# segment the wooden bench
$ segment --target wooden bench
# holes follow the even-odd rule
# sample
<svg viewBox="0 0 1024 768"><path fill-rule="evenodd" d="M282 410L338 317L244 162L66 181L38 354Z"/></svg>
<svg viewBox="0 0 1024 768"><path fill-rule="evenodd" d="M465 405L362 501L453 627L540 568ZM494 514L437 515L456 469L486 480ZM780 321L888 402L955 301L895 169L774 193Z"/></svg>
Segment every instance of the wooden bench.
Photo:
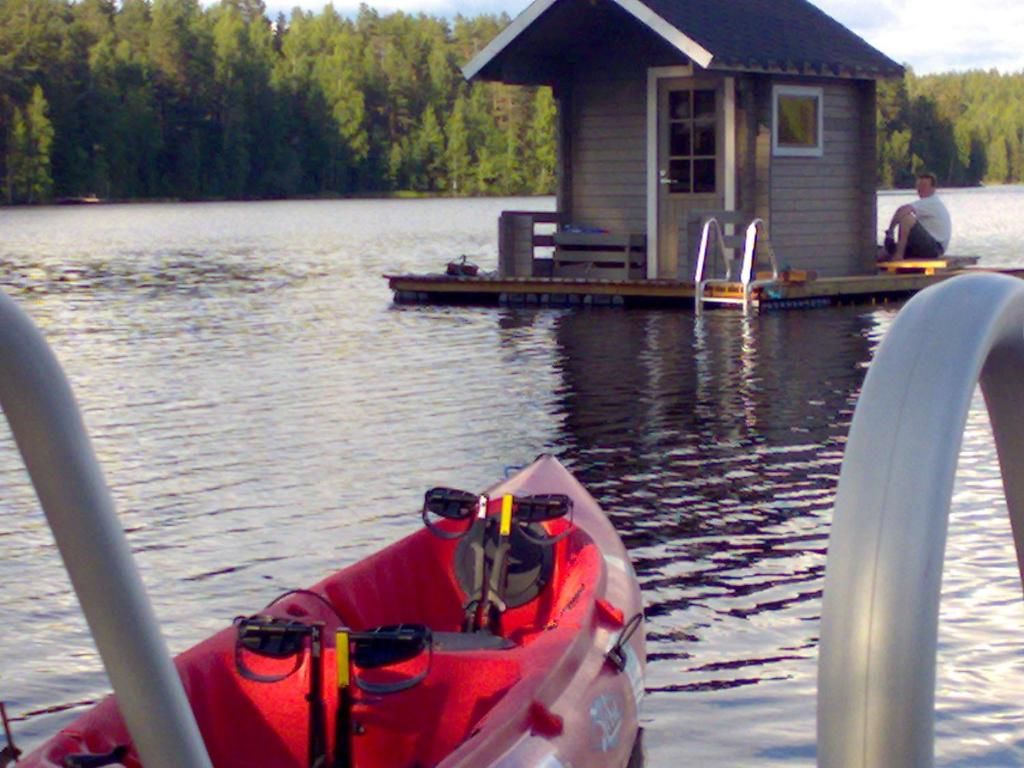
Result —
<svg viewBox="0 0 1024 768"><path fill-rule="evenodd" d="M636 234L558 232L554 236L555 251L553 259L553 277L574 277L617 280L642 279L646 278L646 235Z"/></svg>
<svg viewBox="0 0 1024 768"><path fill-rule="evenodd" d="M978 257L948 257L943 259L925 260L904 260L879 262L877 266L880 272L891 274L916 274L933 275L937 273L960 268L974 264L978 261Z"/></svg>

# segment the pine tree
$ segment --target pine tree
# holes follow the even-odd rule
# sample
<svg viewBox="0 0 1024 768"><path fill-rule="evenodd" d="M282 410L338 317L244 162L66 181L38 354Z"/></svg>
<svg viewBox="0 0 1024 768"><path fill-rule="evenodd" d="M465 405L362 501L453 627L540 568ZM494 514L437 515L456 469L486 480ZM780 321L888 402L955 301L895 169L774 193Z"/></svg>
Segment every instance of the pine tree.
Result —
<svg viewBox="0 0 1024 768"><path fill-rule="evenodd" d="M54 136L54 131L47 115L48 107L41 87L37 85L33 88L30 102L23 108L17 108L14 113L8 145L7 164L7 197L9 202L35 203L45 201L49 198L53 184L50 173L51 161L50 155Z"/></svg>
<svg viewBox="0 0 1024 768"><path fill-rule="evenodd" d="M552 194L555 190L555 176L557 160L557 107L550 88L538 88L534 97L532 117L528 135L527 157L532 160L531 185L530 191L535 194Z"/></svg>
<svg viewBox="0 0 1024 768"><path fill-rule="evenodd" d="M472 161L469 144L469 134L466 123L466 100L460 96L455 102L452 113L446 125L446 139L445 162L450 192L456 195L465 195L472 192L470 181L470 169Z"/></svg>

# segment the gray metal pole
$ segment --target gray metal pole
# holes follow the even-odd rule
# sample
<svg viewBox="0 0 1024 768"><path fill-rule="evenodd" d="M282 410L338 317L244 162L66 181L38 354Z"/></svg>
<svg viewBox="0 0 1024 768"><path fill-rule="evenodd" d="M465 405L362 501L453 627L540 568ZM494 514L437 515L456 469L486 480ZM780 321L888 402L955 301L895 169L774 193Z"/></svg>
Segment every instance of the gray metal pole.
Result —
<svg viewBox="0 0 1024 768"><path fill-rule="evenodd" d="M136 747L146 768L206 768L211 766L202 738L146 595L71 390L58 361L35 326L8 296L0 294L0 402L45 512Z"/></svg>
<svg viewBox="0 0 1024 768"><path fill-rule="evenodd" d="M1020 384L1024 381L1024 281L994 274L979 274L954 278L920 293L901 310L873 359L857 405L841 469L827 558L818 671L818 764L823 767L896 768L933 765L935 669L940 591L950 502L964 427L975 387L980 380L992 423L1020 565L1024 561L1024 421Z"/></svg>

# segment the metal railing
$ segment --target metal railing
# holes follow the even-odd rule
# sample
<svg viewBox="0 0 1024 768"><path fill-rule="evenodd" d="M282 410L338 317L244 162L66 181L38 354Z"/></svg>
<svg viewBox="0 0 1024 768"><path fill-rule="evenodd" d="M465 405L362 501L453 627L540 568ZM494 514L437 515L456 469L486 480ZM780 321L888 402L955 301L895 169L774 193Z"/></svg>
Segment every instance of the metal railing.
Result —
<svg viewBox="0 0 1024 768"><path fill-rule="evenodd" d="M112 499L95 456L67 378L40 332L10 298L0 293L0 404L22 455L102 659L136 749L147 768L208 768L211 764L194 717L134 563L125 533L118 522Z"/></svg>
<svg viewBox="0 0 1024 768"><path fill-rule="evenodd" d="M1024 573L1024 420L1020 388L1024 375L1024 281L1002 275L982 274L956 277L917 294L899 313L874 356L855 411L841 469L828 548L818 670L818 766L830 768L906 768L933 764L936 655L941 582L950 504L962 438L975 386L980 383L990 417L1022 578Z"/></svg>
<svg viewBox="0 0 1024 768"><path fill-rule="evenodd" d="M711 217L703 225L694 278L695 286L695 310L699 315L705 303L715 303L741 305L746 315L757 304L758 290L778 282L779 271L766 222L756 217L746 228L743 257L738 282L733 275L734 264L725 251L724 245L727 239L717 218ZM708 263L708 249L713 242L723 261L725 274L724 278L705 278L704 273ZM773 274L770 279L757 279L755 271L756 260L767 256ZM727 290L720 295L708 295L708 289L717 287ZM737 286L737 281L739 286L738 295L727 291Z"/></svg>

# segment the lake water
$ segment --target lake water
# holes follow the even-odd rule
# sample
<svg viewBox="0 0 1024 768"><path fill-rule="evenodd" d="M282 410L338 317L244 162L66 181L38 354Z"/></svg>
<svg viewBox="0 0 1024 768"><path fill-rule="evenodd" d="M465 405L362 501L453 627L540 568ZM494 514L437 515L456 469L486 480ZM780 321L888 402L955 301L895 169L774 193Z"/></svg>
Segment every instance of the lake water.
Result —
<svg viewBox="0 0 1024 768"><path fill-rule="evenodd" d="M829 519L845 436L867 364L899 306L867 306L775 313L749 319L719 311L695 321L691 311L395 306L382 273L437 270L460 253L490 269L496 262L497 216L502 209L552 208L553 200L507 200L365 201L147 205L0 210L0 284L43 328L70 375L164 633L176 653L292 586L303 586L417 528L422 490L437 483L479 490L544 450L559 455L602 502L630 549L648 604L649 693L643 714L647 765L812 766L814 759L816 647ZM1017 679L1024 671L1020 634L1024 609L987 419L979 396L970 415L955 492L940 631L937 755L941 765L988 766L1024 763L1024 704ZM19 746L32 747L106 692L107 681L4 421L0 426L0 570L6 626L0 636L0 699L7 702ZM1024 188L945 192L957 229L953 253L981 255L985 265L1024 265ZM883 193L878 199L881 220L909 196Z"/></svg>

